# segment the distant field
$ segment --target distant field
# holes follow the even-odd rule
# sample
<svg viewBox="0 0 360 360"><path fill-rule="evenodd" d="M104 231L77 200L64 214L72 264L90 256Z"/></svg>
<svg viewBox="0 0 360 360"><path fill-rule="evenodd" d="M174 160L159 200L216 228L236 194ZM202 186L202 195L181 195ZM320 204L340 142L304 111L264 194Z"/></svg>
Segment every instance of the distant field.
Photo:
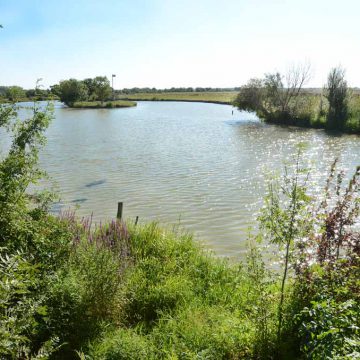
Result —
<svg viewBox="0 0 360 360"><path fill-rule="evenodd" d="M178 101L201 102L206 102L224 104L231 104L235 98L238 92L234 91L228 91L226 92L179 92L157 93L148 93L126 94L118 95L117 98L127 100L150 101Z"/></svg>
<svg viewBox="0 0 360 360"><path fill-rule="evenodd" d="M72 107L75 108L89 109L96 108L120 108L136 106L136 102L132 101L116 100L118 101L107 101L102 103L99 101L87 101L75 102Z"/></svg>

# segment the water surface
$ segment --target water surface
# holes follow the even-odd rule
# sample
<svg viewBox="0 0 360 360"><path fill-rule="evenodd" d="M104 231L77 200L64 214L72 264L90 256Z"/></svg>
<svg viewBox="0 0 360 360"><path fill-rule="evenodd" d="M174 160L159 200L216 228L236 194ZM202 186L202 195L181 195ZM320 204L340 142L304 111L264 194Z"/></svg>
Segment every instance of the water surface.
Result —
<svg viewBox="0 0 360 360"><path fill-rule="evenodd" d="M253 114L233 110L232 106L199 103L155 102L139 102L137 107L125 109L94 109L86 110L70 109L56 105L55 118L47 132L48 143L41 156L41 164L56 183L62 199L57 208L79 207L78 212L79 216L92 214L97 222L116 216L117 201L124 201L124 216L129 219L139 216L141 222L156 220L166 224L180 224L192 232L220 255L227 256L237 256L244 251L248 229L254 228L254 213L259 209L264 191L264 175L267 170L280 169L286 159L291 161L297 142L306 141L309 145L306 155L316 169L313 180L322 184L330 164L335 157L341 157L342 167L353 170L359 162L360 148L360 138L354 135L331 136L322 130L290 128L261 124Z"/></svg>

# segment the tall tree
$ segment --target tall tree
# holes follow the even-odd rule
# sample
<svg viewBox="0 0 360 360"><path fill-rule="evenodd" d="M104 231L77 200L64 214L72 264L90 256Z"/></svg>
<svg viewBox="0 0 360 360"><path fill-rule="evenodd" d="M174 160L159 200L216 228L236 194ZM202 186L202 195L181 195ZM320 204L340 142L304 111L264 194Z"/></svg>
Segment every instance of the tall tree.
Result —
<svg viewBox="0 0 360 360"><path fill-rule="evenodd" d="M328 79L327 84L325 88L325 96L329 103L329 107L327 117L327 126L332 129L341 129L345 124L346 120L348 116L348 98L349 96L347 83L345 79L345 71L342 67L337 67L332 69L328 75Z"/></svg>
<svg viewBox="0 0 360 360"><path fill-rule="evenodd" d="M110 97L112 92L112 88L110 87L110 83L107 77L105 76L98 76L93 79L93 84L94 92L96 96L96 98L102 102L103 102Z"/></svg>

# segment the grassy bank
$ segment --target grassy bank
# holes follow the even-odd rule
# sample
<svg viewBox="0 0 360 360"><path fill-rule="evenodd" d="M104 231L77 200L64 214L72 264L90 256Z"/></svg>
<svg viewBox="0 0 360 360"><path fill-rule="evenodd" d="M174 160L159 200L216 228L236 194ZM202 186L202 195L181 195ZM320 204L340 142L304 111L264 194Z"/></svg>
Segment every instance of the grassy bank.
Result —
<svg viewBox="0 0 360 360"><path fill-rule="evenodd" d="M288 112L283 113L280 111L271 111L265 114L263 111L256 111L258 117L268 123L282 125L286 125L310 128L326 129L341 132L352 134L360 134L360 95L356 94L352 94L348 101L348 105L347 116L340 126L333 127L329 126L327 105L321 95L317 94L307 94L305 93L298 96L298 103L296 111L289 114Z"/></svg>
<svg viewBox="0 0 360 360"><path fill-rule="evenodd" d="M136 102L132 101L118 100L114 100L116 101L106 101L102 102L98 101L82 101L76 102L71 106L72 108L85 109L96 109L123 108L132 107L137 105Z"/></svg>
<svg viewBox="0 0 360 360"><path fill-rule="evenodd" d="M237 92L233 91L225 91L223 92L185 92L151 93L143 93L131 94L117 95L118 99L132 100L143 101L173 101L196 102L200 102L222 104L232 104L236 97Z"/></svg>
<svg viewBox="0 0 360 360"><path fill-rule="evenodd" d="M321 92L303 89L303 86L310 77L310 66L300 66L292 69L284 76L279 73L267 74L262 78L249 80L247 84L241 87L234 104L240 110L255 112L259 118L269 123L304 127L323 128L334 131L360 134L360 97L357 90L349 88L345 79L345 70L340 67L331 69L328 75L328 80Z"/></svg>
<svg viewBox="0 0 360 360"><path fill-rule="evenodd" d="M301 359L307 356L312 359L322 359L325 351L329 358L353 359L349 355L358 348L356 326L360 325L357 285L358 268L356 264L350 271L344 264L329 272L326 267L313 268L302 277L290 279L286 288L282 311L283 319L281 337L277 335L278 313L281 284L278 273L268 270L261 257L261 249L250 248L246 260L235 264L215 257L196 244L190 235L165 230L153 223L137 227L114 222L91 230L88 223L78 223L71 214L65 214L59 219L44 214L32 222L36 229L28 240L35 241L36 247L24 243L20 252L7 252L7 259L1 249L2 284L12 283L0 293L2 305L12 317L2 316L0 330L6 341L0 340L0 354L9 359L21 349L33 355L48 351L48 359L127 359L131 360L166 359ZM313 351L316 356L309 356Z"/></svg>

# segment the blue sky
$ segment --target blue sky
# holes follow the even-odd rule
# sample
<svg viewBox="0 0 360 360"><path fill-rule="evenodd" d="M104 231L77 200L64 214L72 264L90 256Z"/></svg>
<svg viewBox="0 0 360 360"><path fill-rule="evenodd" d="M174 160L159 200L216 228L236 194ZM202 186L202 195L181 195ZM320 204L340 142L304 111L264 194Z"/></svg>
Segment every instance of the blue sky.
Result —
<svg viewBox="0 0 360 360"><path fill-rule="evenodd" d="M293 64L309 61L312 66L312 78L308 86L322 86L331 67L341 64L345 69L350 86L360 86L360 1L354 0L201 0L106 0L99 1L69 0L56 1L52 0L0 0L0 22L4 27L0 32L0 85L18 84L27 88L33 87L37 78L43 78L44 87L70 77L81 79L95 76L116 74L115 88L148 86L152 87L193 86L229 87L243 85L250 77L258 77L275 70L284 71Z"/></svg>

